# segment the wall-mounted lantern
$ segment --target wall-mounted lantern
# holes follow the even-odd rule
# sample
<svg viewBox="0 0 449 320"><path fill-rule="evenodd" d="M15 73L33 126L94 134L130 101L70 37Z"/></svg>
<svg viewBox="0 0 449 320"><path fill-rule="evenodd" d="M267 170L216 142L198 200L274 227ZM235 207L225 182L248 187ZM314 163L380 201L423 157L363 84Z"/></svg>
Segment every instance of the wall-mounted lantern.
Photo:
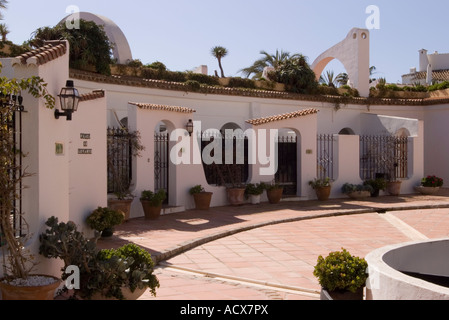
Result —
<svg viewBox="0 0 449 320"><path fill-rule="evenodd" d="M57 109L55 111L55 117L57 120L61 116L65 116L67 121L72 120L72 116L73 112L77 111L79 101L80 97L78 90L74 88L74 84L72 80L67 80L66 87L62 88L59 95L61 108L64 111L62 112Z"/></svg>
<svg viewBox="0 0 449 320"><path fill-rule="evenodd" d="M186 125L186 129L189 134L190 137L192 134L194 129L194 125L192 119L189 119L188 123Z"/></svg>

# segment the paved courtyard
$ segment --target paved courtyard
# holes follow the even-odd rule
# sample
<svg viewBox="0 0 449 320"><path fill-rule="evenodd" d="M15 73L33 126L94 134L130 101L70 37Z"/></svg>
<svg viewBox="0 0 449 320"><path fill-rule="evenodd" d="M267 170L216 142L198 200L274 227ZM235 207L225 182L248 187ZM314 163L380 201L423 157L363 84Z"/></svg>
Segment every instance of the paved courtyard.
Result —
<svg viewBox="0 0 449 320"><path fill-rule="evenodd" d="M193 210L161 216L158 220L132 219L117 228L113 238L99 240L99 246L105 248L118 246L128 242L133 242L147 249L158 263L155 271L161 284L155 298L148 293L141 296L142 300L319 300L319 285L313 274L313 268L319 255L344 248L354 255L364 256L373 250L387 245L430 238L446 238L449 234L449 190L441 190L437 196L403 195L398 197L386 196L357 201L346 198L329 200L324 202L312 201L286 201L275 205L264 203L257 205L246 204L238 207L231 206L215 208L205 211Z"/></svg>

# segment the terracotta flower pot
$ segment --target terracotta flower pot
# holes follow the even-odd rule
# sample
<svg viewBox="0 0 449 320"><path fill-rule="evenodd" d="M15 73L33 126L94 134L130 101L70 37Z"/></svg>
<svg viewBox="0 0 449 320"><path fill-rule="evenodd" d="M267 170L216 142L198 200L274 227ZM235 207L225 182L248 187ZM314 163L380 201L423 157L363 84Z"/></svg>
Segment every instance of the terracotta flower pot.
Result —
<svg viewBox="0 0 449 320"><path fill-rule="evenodd" d="M124 222L129 220L130 214L130 210L133 199L126 199L122 200L116 199L108 199L108 207L111 209L121 211L125 214L125 217Z"/></svg>
<svg viewBox="0 0 449 320"><path fill-rule="evenodd" d="M245 188L228 188L227 191L227 198L231 205L240 205L244 203L244 196Z"/></svg>
<svg viewBox="0 0 449 320"><path fill-rule="evenodd" d="M201 193L197 193L193 194L195 204L195 208L199 210L207 210L211 207L210 206L212 195L214 193L210 192L199 192Z"/></svg>
<svg viewBox="0 0 449 320"><path fill-rule="evenodd" d="M279 203L282 197L283 192L283 188L274 188L276 189L267 190L267 196L270 204L275 204Z"/></svg>
<svg viewBox="0 0 449 320"><path fill-rule="evenodd" d="M55 292L61 283L61 279L48 275L31 275L33 276L46 277L54 280L52 283L44 285L27 286L23 286L15 285L3 282L4 279L0 279L0 289L2 297L2 300L53 300L54 298Z"/></svg>
<svg viewBox="0 0 449 320"><path fill-rule="evenodd" d="M402 181L391 181L387 183L387 191L390 195L397 196L400 194L401 185Z"/></svg>
<svg viewBox="0 0 449 320"><path fill-rule="evenodd" d="M140 200L142 205L145 217L145 219L151 220L155 220L159 218L161 214L162 204L155 206L151 203L151 201L144 200Z"/></svg>
<svg viewBox="0 0 449 320"><path fill-rule="evenodd" d="M317 187L315 188L315 192L317 196L318 200L323 201L327 200L329 198L331 190L331 186L325 186L323 187Z"/></svg>

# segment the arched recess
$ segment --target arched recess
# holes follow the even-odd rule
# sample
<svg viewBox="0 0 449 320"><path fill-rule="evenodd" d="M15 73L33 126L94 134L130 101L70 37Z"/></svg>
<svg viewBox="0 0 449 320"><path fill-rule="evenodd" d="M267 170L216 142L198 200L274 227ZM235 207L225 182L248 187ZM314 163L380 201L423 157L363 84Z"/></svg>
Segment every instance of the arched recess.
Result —
<svg viewBox="0 0 449 320"><path fill-rule="evenodd" d="M239 125L233 122L228 122L222 126L217 134L203 134L201 146L201 150L203 157L203 168L207 182L211 185L224 185L226 186L244 184L249 180L248 139ZM204 161L204 156L203 151L215 161L211 164ZM221 152L221 158L217 157L215 152ZM222 139L217 143L214 139ZM221 151L216 149L221 147ZM216 163L221 161L221 163Z"/></svg>
<svg viewBox="0 0 449 320"><path fill-rule="evenodd" d="M354 129L353 131L351 128L346 127L346 128L341 129L338 134L341 135L355 135Z"/></svg>
<svg viewBox="0 0 449 320"><path fill-rule="evenodd" d="M369 31L366 29L353 28L348 34L345 39L330 48L317 57L311 66L316 75L316 79L318 80L328 63L337 58L342 63L346 70L349 78L354 87L358 90L360 95L367 97L369 93Z"/></svg>

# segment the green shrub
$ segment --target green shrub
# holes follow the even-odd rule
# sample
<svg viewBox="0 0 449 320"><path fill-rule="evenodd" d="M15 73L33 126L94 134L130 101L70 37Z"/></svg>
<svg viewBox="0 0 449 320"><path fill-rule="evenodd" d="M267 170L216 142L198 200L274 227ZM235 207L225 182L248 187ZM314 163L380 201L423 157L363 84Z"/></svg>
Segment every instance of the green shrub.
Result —
<svg viewBox="0 0 449 320"><path fill-rule="evenodd" d="M330 186L331 184L330 178L328 177L321 179L315 179L311 181L309 181L309 185L314 189L322 187Z"/></svg>
<svg viewBox="0 0 449 320"><path fill-rule="evenodd" d="M199 73L188 72L186 75L187 79L196 81L202 84L203 84L212 85L210 86L218 85L220 84L219 79L218 77L212 76L207 75Z"/></svg>
<svg viewBox="0 0 449 320"><path fill-rule="evenodd" d="M352 192L363 191L367 191L372 192L374 191L372 186L371 185L355 184L345 183L342 187L341 191L343 192L341 193L347 194Z"/></svg>
<svg viewBox="0 0 449 320"><path fill-rule="evenodd" d="M191 188L190 188L189 192L191 195L199 193L204 192L204 188L201 185L197 185L195 186Z"/></svg>
<svg viewBox="0 0 449 320"><path fill-rule="evenodd" d="M109 208L105 207L98 207L87 217L86 222L91 228L100 232L106 229L111 228L122 223L125 217L124 213L121 211L113 210Z"/></svg>
<svg viewBox="0 0 449 320"><path fill-rule="evenodd" d="M320 255L318 258L313 274L317 277L319 282L322 287L329 291L344 290L348 290L352 292L356 292L360 288L365 286L368 275L366 272L368 265L365 259L353 256L346 250L342 247L342 251L331 252L325 259Z"/></svg>
<svg viewBox="0 0 449 320"><path fill-rule="evenodd" d="M101 261L106 261L111 259L114 257L128 261L127 280L126 284L127 284L133 293L136 288L142 289L148 287L153 295L157 295L155 289L160 286L157 278L153 273L154 263L149 252L134 244L130 243L116 249L104 249L99 252L98 257Z"/></svg>
<svg viewBox="0 0 449 320"><path fill-rule="evenodd" d="M166 193L164 189L161 189L156 192L153 192L149 190L146 190L142 191L141 195L140 200L148 201L154 206L158 206L162 204L162 203L166 198Z"/></svg>
<svg viewBox="0 0 449 320"><path fill-rule="evenodd" d="M244 78L238 77L232 77L231 79L230 77L227 87L238 88L242 88L255 89L256 87L255 81L251 79Z"/></svg>
<svg viewBox="0 0 449 320"><path fill-rule="evenodd" d="M259 183L253 184L254 183L250 183L246 185L245 192L246 195L261 195L265 189L265 185L263 183Z"/></svg>

